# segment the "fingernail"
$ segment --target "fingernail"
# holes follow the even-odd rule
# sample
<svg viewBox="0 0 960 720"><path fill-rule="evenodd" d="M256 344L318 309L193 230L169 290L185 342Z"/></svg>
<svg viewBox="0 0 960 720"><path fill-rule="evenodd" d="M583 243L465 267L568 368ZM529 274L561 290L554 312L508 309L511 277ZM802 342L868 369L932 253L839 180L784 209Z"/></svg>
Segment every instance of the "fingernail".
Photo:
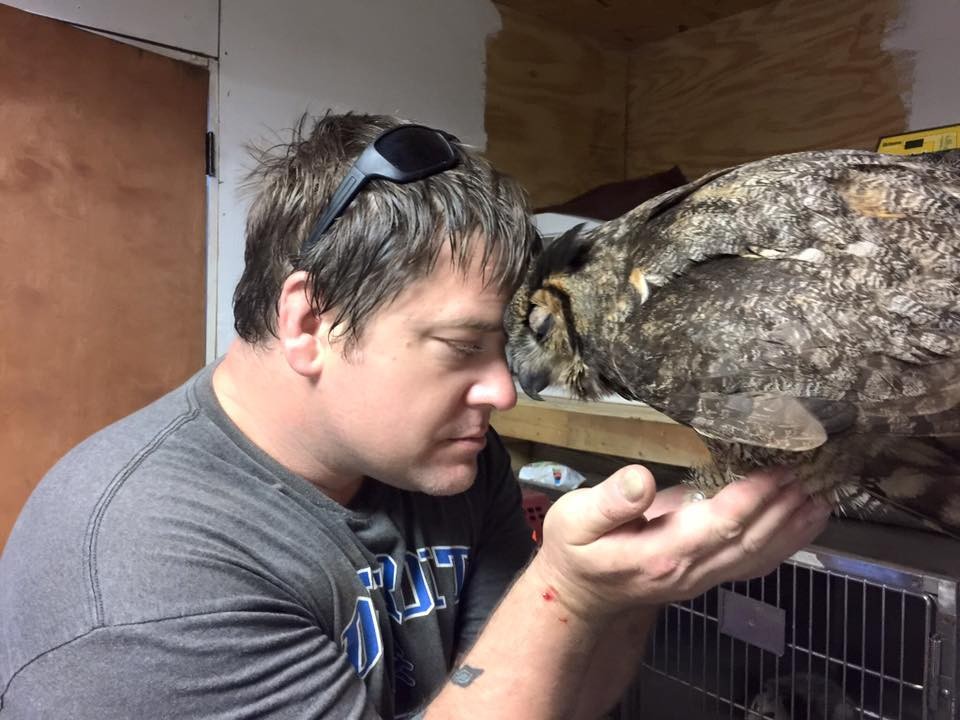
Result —
<svg viewBox="0 0 960 720"><path fill-rule="evenodd" d="M644 473L635 468L630 468L620 475L619 482L620 491L629 502L637 502L646 494L646 481Z"/></svg>

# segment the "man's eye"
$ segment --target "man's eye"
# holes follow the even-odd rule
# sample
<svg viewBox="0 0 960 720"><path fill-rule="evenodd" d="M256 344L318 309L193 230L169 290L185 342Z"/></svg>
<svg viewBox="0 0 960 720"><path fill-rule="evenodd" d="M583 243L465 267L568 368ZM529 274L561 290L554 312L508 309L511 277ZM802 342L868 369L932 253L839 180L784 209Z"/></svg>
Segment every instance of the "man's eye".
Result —
<svg viewBox="0 0 960 720"><path fill-rule="evenodd" d="M470 356L478 354L483 351L483 347L479 344L470 342L445 339L443 342L458 354L464 356Z"/></svg>

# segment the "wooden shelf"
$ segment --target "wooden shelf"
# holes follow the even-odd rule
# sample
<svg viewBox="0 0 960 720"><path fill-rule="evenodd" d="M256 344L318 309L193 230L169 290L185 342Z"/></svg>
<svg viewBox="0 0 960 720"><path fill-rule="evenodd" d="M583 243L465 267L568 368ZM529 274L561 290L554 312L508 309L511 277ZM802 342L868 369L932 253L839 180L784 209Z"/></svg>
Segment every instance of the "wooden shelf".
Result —
<svg viewBox="0 0 960 720"><path fill-rule="evenodd" d="M604 402L583 402L553 398L540 402L521 397L511 411L494 413L490 424L504 437L644 461L689 467L705 463L709 458L706 448L696 433L647 406Z"/></svg>

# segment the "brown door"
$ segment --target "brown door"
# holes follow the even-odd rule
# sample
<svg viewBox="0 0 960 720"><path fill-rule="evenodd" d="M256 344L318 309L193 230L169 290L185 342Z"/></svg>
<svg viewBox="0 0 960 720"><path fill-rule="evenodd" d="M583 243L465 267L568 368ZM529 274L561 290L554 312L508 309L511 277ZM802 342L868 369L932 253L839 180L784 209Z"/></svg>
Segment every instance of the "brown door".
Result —
<svg viewBox="0 0 960 720"><path fill-rule="evenodd" d="M0 549L29 493L49 467L76 442L176 386L204 363L205 162L204 155L208 70L148 52L0 4Z"/></svg>

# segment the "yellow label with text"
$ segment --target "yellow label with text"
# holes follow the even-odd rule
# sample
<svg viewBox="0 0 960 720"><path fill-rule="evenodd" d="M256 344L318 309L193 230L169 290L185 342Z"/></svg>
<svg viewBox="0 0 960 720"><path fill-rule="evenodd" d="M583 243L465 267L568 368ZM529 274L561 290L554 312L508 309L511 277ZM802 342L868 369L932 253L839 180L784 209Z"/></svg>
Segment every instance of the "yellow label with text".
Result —
<svg viewBox="0 0 960 720"><path fill-rule="evenodd" d="M960 124L946 126L882 137L878 143L877 151L881 153L903 155L918 154L960 148Z"/></svg>

